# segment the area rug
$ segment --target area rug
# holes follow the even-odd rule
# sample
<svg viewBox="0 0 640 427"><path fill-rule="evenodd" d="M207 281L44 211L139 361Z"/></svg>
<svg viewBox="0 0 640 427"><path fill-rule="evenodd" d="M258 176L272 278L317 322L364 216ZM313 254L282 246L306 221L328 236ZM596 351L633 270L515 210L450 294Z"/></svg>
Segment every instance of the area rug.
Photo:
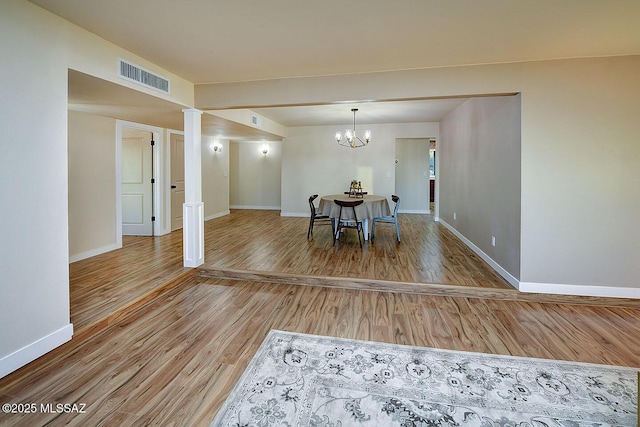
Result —
<svg viewBox="0 0 640 427"><path fill-rule="evenodd" d="M637 426L638 384L638 370L630 368L494 355L395 345L292 333L272 330L269 334L211 425L240 427L293 426L335 427L342 426L497 426L501 427L514 426Z"/></svg>

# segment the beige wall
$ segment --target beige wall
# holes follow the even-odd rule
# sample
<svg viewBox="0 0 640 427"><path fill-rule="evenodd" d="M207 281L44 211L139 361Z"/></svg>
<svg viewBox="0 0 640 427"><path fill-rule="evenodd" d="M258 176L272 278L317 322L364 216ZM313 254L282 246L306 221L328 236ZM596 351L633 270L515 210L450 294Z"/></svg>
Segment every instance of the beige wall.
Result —
<svg viewBox="0 0 640 427"><path fill-rule="evenodd" d="M521 130L520 125L520 95L505 97L492 97L471 99L446 116L441 123L438 145L439 210L439 217L516 280L520 278L520 202L521 198L520 167ZM495 237L496 246L492 246L492 237Z"/></svg>
<svg viewBox="0 0 640 427"><path fill-rule="evenodd" d="M270 141L267 155L262 154L261 148L264 142L231 142L229 163L230 175L230 183L229 206L236 209L280 209L281 197L282 149L282 142Z"/></svg>
<svg viewBox="0 0 640 427"><path fill-rule="evenodd" d="M400 138L396 140L396 146L395 155L397 162L395 166L395 175L396 183L394 193L400 197L400 206L399 211L409 213L428 213L430 209L429 154L429 138L422 138L406 139ZM437 137L437 134L429 135L429 137Z"/></svg>
<svg viewBox="0 0 640 427"><path fill-rule="evenodd" d="M230 145L228 140L217 140L223 147L222 152L215 152L212 148L213 138L202 136L202 200L204 204L204 210L205 220L212 219L229 213L229 147Z"/></svg>
<svg viewBox="0 0 640 427"><path fill-rule="evenodd" d="M640 178L640 146L637 142L640 126L637 116L640 106L640 56L622 56L429 69L367 74L196 86L196 105L225 108L237 105L290 105L368 99L397 99L423 97L507 94L521 93L521 289L532 291L640 297L640 265L637 261L640 250L640 228L636 224L640 211L640 193L636 188Z"/></svg>
<svg viewBox="0 0 640 427"><path fill-rule="evenodd" d="M70 260L84 258L93 254L117 248L116 221L116 125L114 119L83 113L69 111L69 148L69 254Z"/></svg>

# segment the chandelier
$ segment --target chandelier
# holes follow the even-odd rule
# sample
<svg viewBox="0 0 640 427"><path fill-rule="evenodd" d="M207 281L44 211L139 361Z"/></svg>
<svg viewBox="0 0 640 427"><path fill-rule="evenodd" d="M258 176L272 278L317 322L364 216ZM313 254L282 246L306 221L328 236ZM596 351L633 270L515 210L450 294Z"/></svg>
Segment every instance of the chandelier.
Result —
<svg viewBox="0 0 640 427"><path fill-rule="evenodd" d="M337 132L335 136L336 142L340 145L352 148L357 148L366 146L369 142L371 138L371 134L370 130L365 130L364 136L364 140L356 135L355 119L355 115L358 110L357 108L352 108L351 110L353 113L353 129L347 129L344 133L344 138L341 132Z"/></svg>

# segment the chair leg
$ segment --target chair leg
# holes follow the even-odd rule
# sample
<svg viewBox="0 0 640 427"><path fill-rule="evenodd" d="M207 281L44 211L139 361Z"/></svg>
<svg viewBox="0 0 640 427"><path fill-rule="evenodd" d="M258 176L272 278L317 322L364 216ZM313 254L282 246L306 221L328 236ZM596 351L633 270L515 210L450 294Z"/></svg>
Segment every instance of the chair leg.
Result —
<svg viewBox="0 0 640 427"><path fill-rule="evenodd" d="M374 238L375 232L375 219L372 220L371 233L371 240L375 239Z"/></svg>
<svg viewBox="0 0 640 427"><path fill-rule="evenodd" d="M314 220L313 217L311 217L308 230L307 239L309 239L311 234L312 234Z"/></svg>
<svg viewBox="0 0 640 427"><path fill-rule="evenodd" d="M396 224L397 238L398 242L400 242L401 241L400 236L400 232L399 225L396 219L396 223L395 226Z"/></svg>

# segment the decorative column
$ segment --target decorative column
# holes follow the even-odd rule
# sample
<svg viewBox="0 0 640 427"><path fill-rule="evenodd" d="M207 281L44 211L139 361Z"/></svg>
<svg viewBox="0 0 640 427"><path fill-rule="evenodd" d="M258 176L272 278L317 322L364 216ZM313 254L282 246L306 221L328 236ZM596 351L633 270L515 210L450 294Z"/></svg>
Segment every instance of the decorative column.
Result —
<svg viewBox="0 0 640 427"><path fill-rule="evenodd" d="M185 202L183 206L183 261L185 267L196 267L204 263L204 206L202 200L201 148L201 119L202 111L194 109L184 109L184 156L185 166L184 170L185 176Z"/></svg>

